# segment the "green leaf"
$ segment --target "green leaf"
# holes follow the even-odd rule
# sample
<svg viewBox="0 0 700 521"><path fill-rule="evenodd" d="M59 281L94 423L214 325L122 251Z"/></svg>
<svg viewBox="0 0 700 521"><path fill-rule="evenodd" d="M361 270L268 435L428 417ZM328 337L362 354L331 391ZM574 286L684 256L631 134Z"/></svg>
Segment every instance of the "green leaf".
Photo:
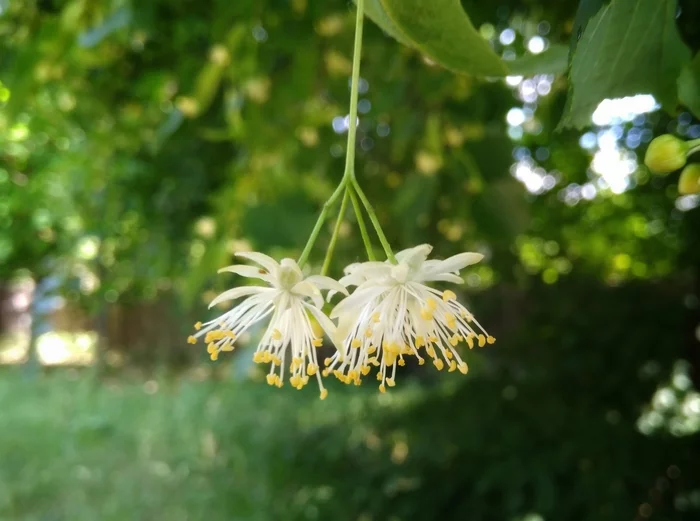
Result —
<svg viewBox="0 0 700 521"><path fill-rule="evenodd" d="M394 23L389 17L380 2L380 0L366 0L364 7L366 15L385 32L399 42L410 47L415 47L414 43L407 38Z"/></svg>
<svg viewBox="0 0 700 521"><path fill-rule="evenodd" d="M604 3L603 0L581 0L579 3L572 30L569 48L570 48L570 55L573 55L577 48L579 42L590 20L602 7Z"/></svg>
<svg viewBox="0 0 700 521"><path fill-rule="evenodd" d="M459 0L377 0L384 9L380 16L376 11L369 16L375 21L390 34L399 40L417 49L434 61L452 71L478 76L505 76L508 72L506 66L488 43L473 26L469 18L462 8ZM388 24L387 20L393 23L393 27ZM367 4L376 4L376 0Z"/></svg>
<svg viewBox="0 0 700 521"><path fill-rule="evenodd" d="M691 62L686 65L678 79L678 90L680 102L690 110L696 118L700 118L700 53L698 53Z"/></svg>
<svg viewBox="0 0 700 521"><path fill-rule="evenodd" d="M675 110L678 98L676 81L683 67L690 60L690 52L681 39L675 24L676 0L614 0L589 21L573 58L570 75L571 89L566 111L558 128L575 127L580 128L590 124L590 117L597 105L605 98L616 98L643 93L653 94L667 110Z"/></svg>
<svg viewBox="0 0 700 521"><path fill-rule="evenodd" d="M555 74L565 72L568 66L568 62L569 50L567 46L559 44L555 44L541 54L529 54L516 59L512 61L506 62L512 74L521 75L546 74Z"/></svg>

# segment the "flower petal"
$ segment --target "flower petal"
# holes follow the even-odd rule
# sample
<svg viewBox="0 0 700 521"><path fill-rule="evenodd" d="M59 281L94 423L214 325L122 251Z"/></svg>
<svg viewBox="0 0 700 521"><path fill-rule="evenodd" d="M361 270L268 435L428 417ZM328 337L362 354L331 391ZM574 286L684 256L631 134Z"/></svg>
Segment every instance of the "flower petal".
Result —
<svg viewBox="0 0 700 521"><path fill-rule="evenodd" d="M419 268L424 261L425 261L432 250L432 246L428 244L423 244L412 248L404 250L396 254L396 258L399 263L404 263L414 268Z"/></svg>
<svg viewBox="0 0 700 521"><path fill-rule="evenodd" d="M435 272L458 272L467 266L475 264L479 262L484 258L483 254L472 252L464 252L448 258L440 262L433 268L430 269Z"/></svg>
<svg viewBox="0 0 700 521"><path fill-rule="evenodd" d="M336 327L334 323L318 308L309 304L310 303L303 302L304 307L310 311L329 338L335 343L336 333Z"/></svg>
<svg viewBox="0 0 700 521"><path fill-rule="evenodd" d="M440 281L445 282L449 282L457 284L463 284L464 280L460 276L450 273L438 273L436 274L429 274L419 277L419 282L436 282Z"/></svg>
<svg viewBox="0 0 700 521"><path fill-rule="evenodd" d="M242 252L234 254L235 256L244 258L252 261L258 264L264 268L269 272L274 275L277 271L279 269L279 265L273 258L261 253L257 252Z"/></svg>
<svg viewBox="0 0 700 521"><path fill-rule="evenodd" d="M311 275L304 280L314 285L321 290L332 290L343 293L347 296L349 294L347 290L344 286L334 279L330 277L319 275Z"/></svg>
<svg viewBox="0 0 700 521"><path fill-rule="evenodd" d="M216 297L209 305L210 310L214 306L222 302L230 300L234 300L242 297L259 294L267 292L274 292L275 289L256 286L241 286L243 287L238 287L225 291Z"/></svg>
<svg viewBox="0 0 700 521"><path fill-rule="evenodd" d="M245 277L259 279L272 284L274 281L273 277L266 271L254 266L244 265L231 265L218 270L218 273L230 272Z"/></svg>
<svg viewBox="0 0 700 521"><path fill-rule="evenodd" d="M299 296L311 298L315 306L319 308L323 306L323 298L319 289L315 285L308 281L304 280L294 285L292 289L292 293Z"/></svg>
<svg viewBox="0 0 700 521"><path fill-rule="evenodd" d="M365 305L389 288L385 286L381 286L373 285L366 288L355 290L351 295L339 302L331 312L330 318L337 318L346 313L351 313Z"/></svg>

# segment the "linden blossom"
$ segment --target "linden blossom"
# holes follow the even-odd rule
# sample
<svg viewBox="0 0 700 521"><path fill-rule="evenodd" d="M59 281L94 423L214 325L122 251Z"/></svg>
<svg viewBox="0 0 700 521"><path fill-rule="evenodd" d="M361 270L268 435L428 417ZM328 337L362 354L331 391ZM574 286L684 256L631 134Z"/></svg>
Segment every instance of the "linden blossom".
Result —
<svg viewBox="0 0 700 521"><path fill-rule="evenodd" d="M483 256L477 253L462 253L442 261L426 259L433 247L426 244L396 254L397 264L370 262L350 265L340 283L357 286L353 294L341 301L332 311L331 317L339 320L338 333L342 349L332 357L325 359L324 375L332 373L343 382L359 385L362 376L366 376L374 365L379 368L380 392L395 385L396 365L405 365L404 356L413 355L424 365L424 358L420 352L421 347L439 371L447 366L449 371L459 370L466 375L468 368L455 348L462 341L472 348L477 342L480 347L495 342L495 338L489 335L467 309L457 301L455 293L449 290L439 291L423 283L438 281L460 283L464 282L458 275L460 270L481 260Z"/></svg>
<svg viewBox="0 0 700 521"><path fill-rule="evenodd" d="M336 327L321 310L323 303L322 290L340 291L347 295L346 288L330 277L314 275L305 278L296 262L291 259L284 259L279 263L270 257L261 253L249 252L235 255L258 263L262 268L245 265L235 265L219 270L262 280L271 287L253 286L238 287L224 292L211 301L210 307L225 301L246 297L230 310L212 321L195 324L196 333L187 339L194 344L203 335L212 361L217 359L221 351L233 351L235 340L253 325L271 315L268 326L259 343L252 359L257 363L272 363L266 381L281 388L284 380L285 360L289 356L290 383L298 390L307 384L310 376L316 376L323 400L327 395L319 373L316 349L322 342L314 333L309 314L315 318L321 327L332 339L335 335Z"/></svg>

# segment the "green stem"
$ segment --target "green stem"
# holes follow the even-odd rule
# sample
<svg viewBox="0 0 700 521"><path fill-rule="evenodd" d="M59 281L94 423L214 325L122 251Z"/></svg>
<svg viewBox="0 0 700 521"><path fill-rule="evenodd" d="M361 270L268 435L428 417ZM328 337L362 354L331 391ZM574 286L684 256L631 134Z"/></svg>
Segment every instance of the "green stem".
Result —
<svg viewBox="0 0 700 521"><path fill-rule="evenodd" d="M348 190L350 192L350 196L356 218L367 254L368 260L372 261L376 260L371 242L362 213L362 209L355 193L354 185L351 184Z"/></svg>
<svg viewBox="0 0 700 521"><path fill-rule="evenodd" d="M347 184L347 183L344 177L343 179L331 196L324 204L309 238L298 260L298 264L300 268L304 266L309 256L315 242L320 232L322 226L326 218L328 213L342 193Z"/></svg>
<svg viewBox="0 0 700 521"><path fill-rule="evenodd" d="M700 139L694 139L696 140L691 140L687 142L689 146L688 153L687 151L687 156L689 156L694 153L698 151L700 151Z"/></svg>
<svg viewBox="0 0 700 521"><path fill-rule="evenodd" d="M371 204L362 190L357 181L353 177L352 184L368 214L368 215L387 257L393 264L397 264L397 261L382 229L378 219Z"/></svg>
<svg viewBox="0 0 700 521"><path fill-rule="evenodd" d="M349 179L354 178L355 155L356 143L357 119L358 92L359 76L361 57L364 13L364 0L356 0L357 9L356 14L356 21L351 82L350 107L349 112L349 124L344 179Z"/></svg>
<svg viewBox="0 0 700 521"><path fill-rule="evenodd" d="M328 271L337 240L339 232L344 216L346 212L347 204L351 191L350 187L346 187L345 191L332 235L328 247L321 271L321 275L326 275Z"/></svg>

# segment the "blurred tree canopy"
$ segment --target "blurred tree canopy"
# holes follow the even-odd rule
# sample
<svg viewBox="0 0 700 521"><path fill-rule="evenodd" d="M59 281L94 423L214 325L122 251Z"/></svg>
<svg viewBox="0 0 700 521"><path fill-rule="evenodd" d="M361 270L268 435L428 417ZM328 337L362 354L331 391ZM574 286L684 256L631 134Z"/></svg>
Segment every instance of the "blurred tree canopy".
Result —
<svg viewBox="0 0 700 521"><path fill-rule="evenodd" d="M440 383L429 376L394 402L346 400L348 415L320 421L317 405L299 404L300 414L263 392L276 419L266 418L267 478L279 501L256 503L248 519L387 519L549 520L694 519L700 511L699 446L700 398L688 383L677 385L674 370L696 380L700 363L696 328L700 320L699 197L679 197L676 178L652 176L640 162L651 137L667 131L698 139L700 126L691 101L664 112L645 96L618 109L587 99L583 105L597 111L584 129L557 129L570 107L566 96L597 60L571 61L570 77L552 72L482 79L450 72L411 47L395 42L370 22L364 32L357 171L393 244L406 246L429 241L443 257L465 250L484 251L488 260L469 273L466 289L500 341L493 350L475 353L469 378ZM238 251L251 248L275 255L298 256L320 207L342 177L354 12L347 0L214 0L206 3L187 0L0 0L0 284L17 276L60 277L60 294L97 317L111 305L133 306L166 299L179 319L205 304L228 280L213 275ZM500 58L527 59L541 46L580 46L587 21L607 8L601 0L582 0L579 6L556 0L463 1L472 23ZM700 50L700 4L684 0L671 12L690 57ZM364 256L355 224L343 228L332 272ZM186 337L182 319L154 325ZM221 424L219 433L234 447L241 432ZM663 388L674 394L671 406L651 400ZM641 46L647 34L640 29L628 44ZM218 472L235 472L232 455ZM578 111L569 126L582 127ZM635 67L629 74L651 76Z"/></svg>

